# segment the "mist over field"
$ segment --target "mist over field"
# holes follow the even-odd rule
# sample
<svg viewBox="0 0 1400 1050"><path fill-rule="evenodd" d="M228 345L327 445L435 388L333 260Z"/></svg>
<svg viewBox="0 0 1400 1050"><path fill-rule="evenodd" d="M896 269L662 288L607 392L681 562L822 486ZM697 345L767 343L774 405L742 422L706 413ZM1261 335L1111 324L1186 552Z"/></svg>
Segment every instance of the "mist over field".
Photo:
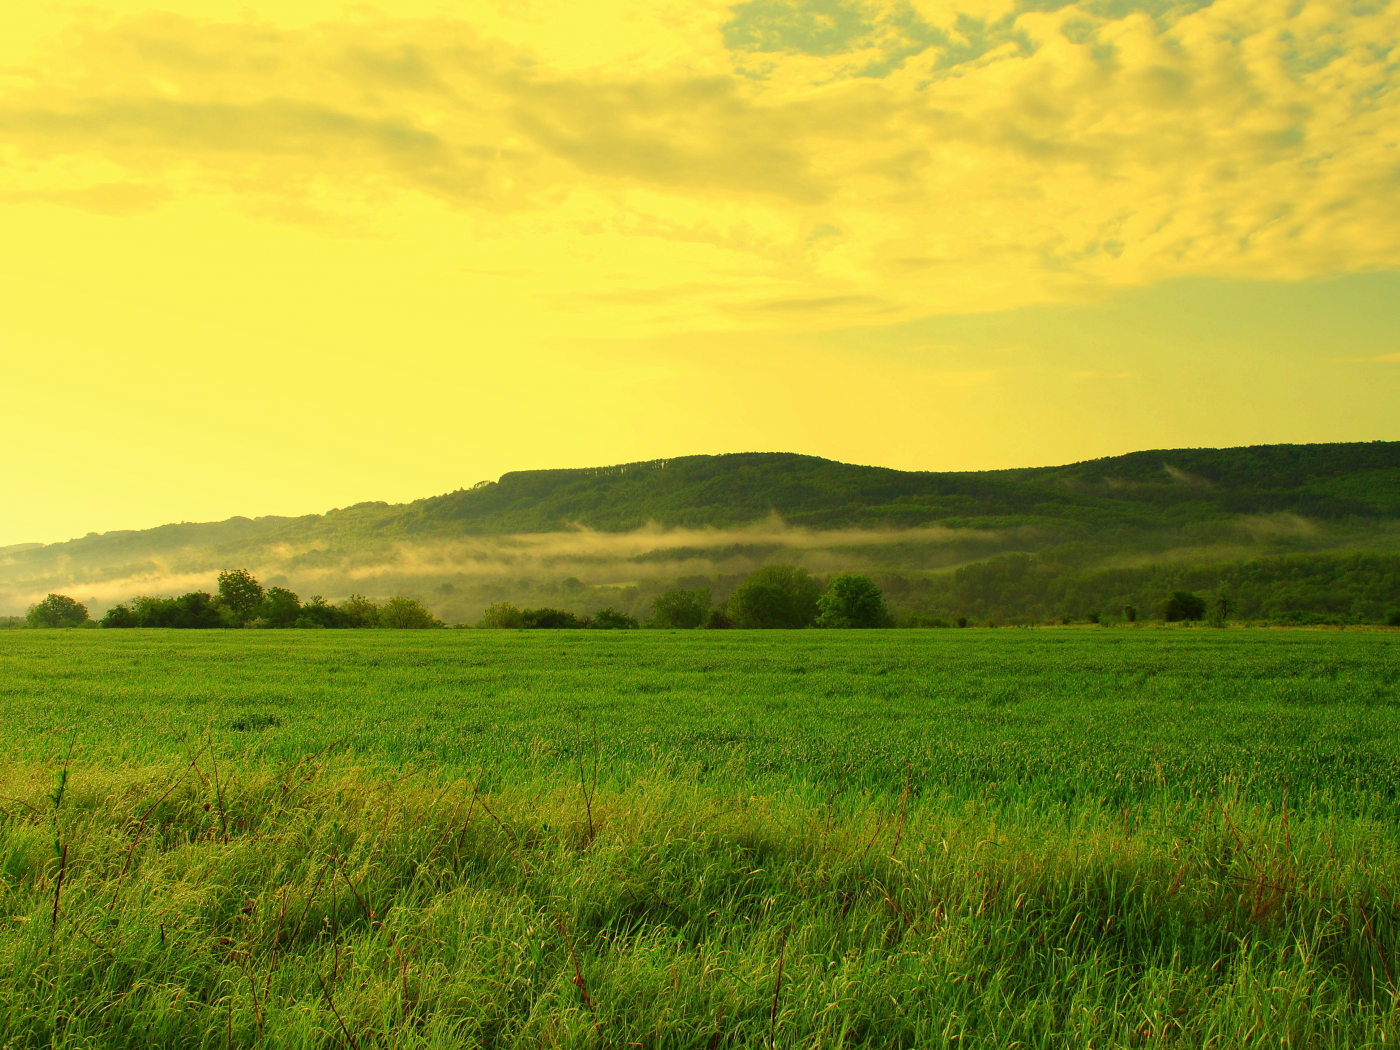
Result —
<svg viewBox="0 0 1400 1050"><path fill-rule="evenodd" d="M1149 615L1174 588L1205 590L1248 617L1313 622L1385 622L1400 606L1400 442L1151 451L1055 468L969 473L902 472L783 453L698 456L585 469L527 471L404 505L370 502L297 518L260 517L97 534L50 546L23 544L0 551L0 615L16 616L51 592L85 602L94 616L130 598L214 590L219 571L245 567L265 584L337 602L351 595L415 597L447 623L474 622L491 602L560 608L584 616L608 606L645 619L653 597L671 587L707 587L722 602L745 575L768 563L795 563L819 578L852 571L873 576L897 614L1011 623L1111 615L1130 605Z"/></svg>
<svg viewBox="0 0 1400 1050"><path fill-rule="evenodd" d="M138 595L174 594L194 589L215 590L219 570L246 566L264 583L288 587L304 596L320 594L335 602L355 592L375 597L407 592L423 598L440 617L472 618L489 602L553 596L562 601L609 598L614 604L654 592L680 577L737 578L772 560L800 564L816 575L848 571L937 570L997 552L1037 546L1034 529L962 531L946 528L812 530L787 525L776 516L750 527L732 529L647 527L614 534L583 528L560 532L474 536L424 542L399 542L345 552L276 544L230 552L217 549L184 550L123 563L103 553L74 551L43 559L0 554L0 615L17 615L51 591L65 592L87 602L93 614Z"/></svg>

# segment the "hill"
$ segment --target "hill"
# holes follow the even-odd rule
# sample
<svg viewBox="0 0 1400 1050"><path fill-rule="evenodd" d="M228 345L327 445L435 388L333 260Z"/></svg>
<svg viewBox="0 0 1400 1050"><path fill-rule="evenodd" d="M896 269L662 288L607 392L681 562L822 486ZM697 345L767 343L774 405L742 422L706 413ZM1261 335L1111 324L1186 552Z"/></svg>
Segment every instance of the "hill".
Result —
<svg viewBox="0 0 1400 1050"><path fill-rule="evenodd" d="M16 612L48 590L65 590L102 606L133 594L194 586L224 566L247 565L290 585L335 596L354 590L414 590L451 614L507 594L544 593L587 601L598 587L632 586L644 597L651 585L684 576L708 579L715 589L767 559L798 560L818 573L852 566L909 582L1011 553L1040 558L1035 575L1072 577L1152 563L1224 565L1284 555L1400 551L1400 441L1145 451L1061 466L981 472L899 471L780 452L695 456L594 468L511 472L498 480L401 505L364 503L315 515L175 524L142 531L111 532L47 546L19 545L0 551L0 612ZM990 598L981 605L1015 611Z"/></svg>

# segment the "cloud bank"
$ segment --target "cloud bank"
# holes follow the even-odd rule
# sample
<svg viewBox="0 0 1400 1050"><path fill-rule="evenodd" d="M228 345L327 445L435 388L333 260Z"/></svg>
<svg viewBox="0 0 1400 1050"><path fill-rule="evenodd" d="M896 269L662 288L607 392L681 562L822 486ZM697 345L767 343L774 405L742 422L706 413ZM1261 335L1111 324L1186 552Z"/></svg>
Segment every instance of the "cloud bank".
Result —
<svg viewBox="0 0 1400 1050"><path fill-rule="evenodd" d="M627 41L605 39L623 21L608 3L597 10L598 34L532 44L531 27L565 16L551 4L516 5L527 14L421 19L368 16L291 26L164 12L122 18L90 13L0 80L0 199L126 216L195 197L335 235L392 236L395 209L420 201L458 213L548 308L625 315L656 330L840 324L1079 297L1101 290L1196 274L1291 278L1400 266L1400 4L1277 0L1077 0L859 3L854 0L752 0L734 5L661 5L634 20Z"/></svg>

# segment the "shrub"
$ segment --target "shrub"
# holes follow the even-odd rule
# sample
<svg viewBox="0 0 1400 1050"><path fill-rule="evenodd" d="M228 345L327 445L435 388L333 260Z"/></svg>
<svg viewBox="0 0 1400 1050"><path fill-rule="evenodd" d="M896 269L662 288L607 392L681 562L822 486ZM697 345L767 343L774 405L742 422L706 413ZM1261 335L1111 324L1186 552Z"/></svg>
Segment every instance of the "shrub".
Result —
<svg viewBox="0 0 1400 1050"><path fill-rule="evenodd" d="M652 627L667 628L694 629L706 622L711 606L711 591L706 587L694 591L677 588L666 592L655 599L652 605Z"/></svg>
<svg viewBox="0 0 1400 1050"><path fill-rule="evenodd" d="M903 626L910 628L948 628L952 626L950 622L944 619L930 616L926 614L916 612L905 616Z"/></svg>
<svg viewBox="0 0 1400 1050"><path fill-rule="evenodd" d="M729 599L728 610L736 626L741 628L788 629L804 628L812 624L818 613L817 601L821 589L804 568L788 565L770 565L759 569L745 580Z"/></svg>
<svg viewBox="0 0 1400 1050"><path fill-rule="evenodd" d="M705 625L705 629L729 629L733 627L733 623L731 619L722 608L713 608Z"/></svg>
<svg viewBox="0 0 1400 1050"><path fill-rule="evenodd" d="M393 629L424 629L444 626L421 603L412 598L401 596L389 599L379 611L378 626Z"/></svg>
<svg viewBox="0 0 1400 1050"><path fill-rule="evenodd" d="M528 609L521 612L521 627L528 629L577 629L585 626L585 622L571 612L545 607L538 609Z"/></svg>
<svg viewBox="0 0 1400 1050"><path fill-rule="evenodd" d="M1137 617L1137 608L1131 605L1126 605L1123 610L1123 616L1126 621L1131 623L1136 621Z"/></svg>
<svg viewBox="0 0 1400 1050"><path fill-rule="evenodd" d="M132 611L139 627L153 627L187 629L202 629L219 628L228 626L222 616L220 607L209 592L189 592L177 598L141 596L132 601Z"/></svg>
<svg viewBox="0 0 1400 1050"><path fill-rule="evenodd" d="M823 628L883 628L892 626L893 622L885 603L882 591L868 576L845 574L834 577L817 600L819 612L814 625Z"/></svg>
<svg viewBox="0 0 1400 1050"><path fill-rule="evenodd" d="M1184 591L1175 591L1167 601L1164 607L1164 619L1169 622L1201 620L1204 616L1206 611L1206 603L1204 599L1190 592Z"/></svg>
<svg viewBox="0 0 1400 1050"><path fill-rule="evenodd" d="M639 627L639 623L636 618L608 607L595 613L588 625L591 629L635 629Z"/></svg>
<svg viewBox="0 0 1400 1050"><path fill-rule="evenodd" d="M50 593L46 598L29 609L25 620L31 628L44 628L77 627L89 621L89 614L86 606L69 597Z"/></svg>
<svg viewBox="0 0 1400 1050"><path fill-rule="evenodd" d="M265 620L274 627L283 628L292 626L302 615L302 606L298 595L288 589L274 586L266 590L263 601L254 611L258 617Z"/></svg>
<svg viewBox="0 0 1400 1050"><path fill-rule="evenodd" d="M1389 614L1386 623L1389 626L1396 627L1400 627L1400 609L1397 609Z"/></svg>
<svg viewBox="0 0 1400 1050"><path fill-rule="evenodd" d="M105 629L124 629L135 628L139 625L137 618L129 606L123 604L118 604L108 609L100 622L100 626Z"/></svg>
<svg viewBox="0 0 1400 1050"><path fill-rule="evenodd" d="M363 595L353 594L336 608L342 615L344 626L351 628L369 628L378 626L379 618L379 607Z"/></svg>
<svg viewBox="0 0 1400 1050"><path fill-rule="evenodd" d="M524 626L521 611L508 602L490 604L484 612L482 619L478 623L476 627L486 629L516 629Z"/></svg>

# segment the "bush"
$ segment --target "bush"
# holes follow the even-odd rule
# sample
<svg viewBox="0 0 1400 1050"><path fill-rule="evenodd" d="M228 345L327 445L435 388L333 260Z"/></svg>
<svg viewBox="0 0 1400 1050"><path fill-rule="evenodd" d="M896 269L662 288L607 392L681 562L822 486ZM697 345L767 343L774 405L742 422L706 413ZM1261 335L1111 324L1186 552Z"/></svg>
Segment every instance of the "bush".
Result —
<svg viewBox="0 0 1400 1050"><path fill-rule="evenodd" d="M219 628L227 626L219 606L208 592L191 592L176 598L141 596L132 601L132 611L139 627L153 627L187 629L200 629Z"/></svg>
<svg viewBox="0 0 1400 1050"><path fill-rule="evenodd" d="M666 592L655 599L652 605L652 626L662 628L695 629L706 623L711 607L711 593L708 587L692 591L678 588Z"/></svg>
<svg viewBox="0 0 1400 1050"><path fill-rule="evenodd" d="M1175 591L1167 601L1164 607L1164 618L1167 622L1190 621L1199 620L1204 617L1206 610L1206 603L1204 599L1190 592L1184 591Z"/></svg>
<svg viewBox="0 0 1400 1050"><path fill-rule="evenodd" d="M1133 605L1126 605L1123 610L1123 616L1126 621L1131 623L1136 621L1138 611Z"/></svg>
<svg viewBox="0 0 1400 1050"><path fill-rule="evenodd" d="M482 619L478 623L476 627L486 629L517 629L524 626L521 611L508 602L502 602L489 605L484 612Z"/></svg>
<svg viewBox="0 0 1400 1050"><path fill-rule="evenodd" d="M348 599L337 607L344 626L350 628L370 628L378 626L379 618L379 607L363 595L351 594Z"/></svg>
<svg viewBox="0 0 1400 1050"><path fill-rule="evenodd" d="M949 628L953 625L945 619L934 617L921 613L911 613L904 618L903 626L910 628Z"/></svg>
<svg viewBox="0 0 1400 1050"><path fill-rule="evenodd" d="M588 624L591 629L637 629L640 625L636 618L608 607L596 612Z"/></svg>
<svg viewBox="0 0 1400 1050"><path fill-rule="evenodd" d="M885 603L882 591L868 576L845 574L833 578L818 599L819 614L814 625L821 628L886 628L894 625Z"/></svg>
<svg viewBox="0 0 1400 1050"><path fill-rule="evenodd" d="M412 598L400 596L389 599L379 610L378 626L393 629L425 629L445 626L419 602Z"/></svg>
<svg viewBox="0 0 1400 1050"><path fill-rule="evenodd" d="M89 622L90 618L86 606L69 597L50 593L47 597L28 610L26 621L31 628L52 628L77 627Z"/></svg>
<svg viewBox="0 0 1400 1050"><path fill-rule="evenodd" d="M139 624L136 616L126 604L117 604L108 610L101 621L101 627L107 629L121 629L136 628Z"/></svg>
<svg viewBox="0 0 1400 1050"><path fill-rule="evenodd" d="M759 569L745 580L729 599L728 610L737 628L795 629L810 626L818 614L817 600L820 594L820 587L804 569L789 565L770 565Z"/></svg>
<svg viewBox="0 0 1400 1050"><path fill-rule="evenodd" d="M270 587L265 593L262 603L254 610L256 617L264 620L273 627L280 628L291 627L302 615L302 606L298 596L284 587Z"/></svg>
<svg viewBox="0 0 1400 1050"><path fill-rule="evenodd" d="M729 629L734 626L732 620L722 608L714 608L704 626L707 629Z"/></svg>
<svg viewBox="0 0 1400 1050"><path fill-rule="evenodd" d="M959 616L956 620L956 626L959 628L967 628L969 625L969 621L967 617L963 616Z"/></svg>
<svg viewBox="0 0 1400 1050"><path fill-rule="evenodd" d="M1390 613L1386 621L1386 625L1394 627L1400 627L1400 608Z"/></svg>
<svg viewBox="0 0 1400 1050"><path fill-rule="evenodd" d="M585 622L573 614L566 611L546 607L538 609L528 609L521 612L521 627L528 629L577 629L585 626Z"/></svg>

